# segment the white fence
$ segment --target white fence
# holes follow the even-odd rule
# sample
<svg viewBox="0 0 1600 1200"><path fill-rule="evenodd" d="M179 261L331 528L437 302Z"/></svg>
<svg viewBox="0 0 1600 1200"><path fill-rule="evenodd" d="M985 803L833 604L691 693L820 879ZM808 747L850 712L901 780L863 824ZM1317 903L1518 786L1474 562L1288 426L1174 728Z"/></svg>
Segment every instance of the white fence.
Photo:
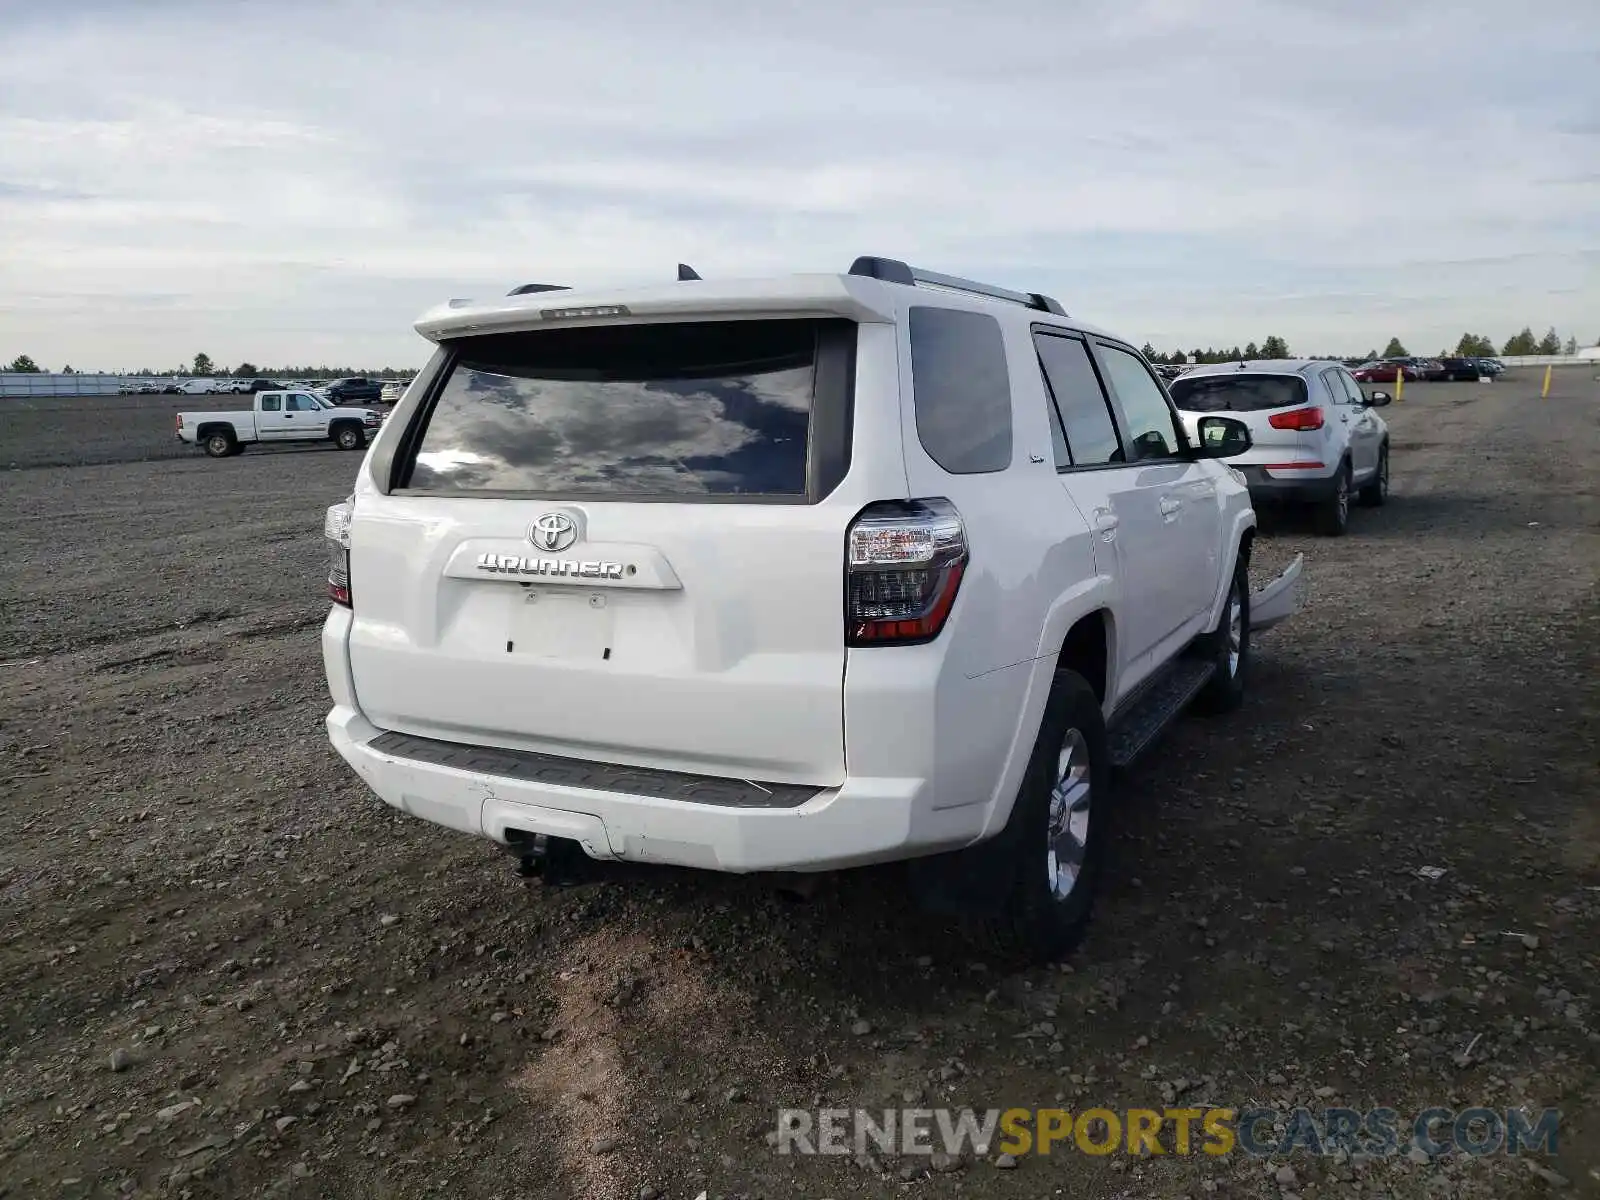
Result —
<svg viewBox="0 0 1600 1200"><path fill-rule="evenodd" d="M1589 353L1587 348L1574 355L1502 355L1496 356L1506 367L1581 366L1600 367L1600 355Z"/></svg>
<svg viewBox="0 0 1600 1200"><path fill-rule="evenodd" d="M172 381L166 377L134 376L107 374L71 374L20 372L0 372L0 398L60 397L79 396L116 395L123 386L155 385L163 388Z"/></svg>

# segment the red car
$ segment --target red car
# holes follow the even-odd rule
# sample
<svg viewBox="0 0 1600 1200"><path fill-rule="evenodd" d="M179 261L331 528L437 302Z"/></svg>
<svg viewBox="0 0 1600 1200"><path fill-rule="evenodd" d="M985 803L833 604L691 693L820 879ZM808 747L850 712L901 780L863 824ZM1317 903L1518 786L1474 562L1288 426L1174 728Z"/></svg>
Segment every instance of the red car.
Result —
<svg viewBox="0 0 1600 1200"><path fill-rule="evenodd" d="M1376 362L1366 364L1351 372L1356 380L1363 383L1392 383L1397 381L1397 375L1402 372L1405 381L1417 381L1423 378L1422 372L1412 365L1390 362Z"/></svg>

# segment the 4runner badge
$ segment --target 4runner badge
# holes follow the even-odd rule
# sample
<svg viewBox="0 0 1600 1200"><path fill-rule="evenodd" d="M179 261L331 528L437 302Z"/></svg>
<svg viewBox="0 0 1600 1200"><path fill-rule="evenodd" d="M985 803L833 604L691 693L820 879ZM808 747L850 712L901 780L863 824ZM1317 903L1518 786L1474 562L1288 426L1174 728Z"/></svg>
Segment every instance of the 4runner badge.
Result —
<svg viewBox="0 0 1600 1200"><path fill-rule="evenodd" d="M578 536L577 526L571 517L559 512L549 512L538 517L528 531L529 540L539 549L551 553L558 553L567 549L574 544Z"/></svg>
<svg viewBox="0 0 1600 1200"><path fill-rule="evenodd" d="M623 579L625 569L622 563L549 558L486 553L478 557L476 564L478 570L495 573L588 579Z"/></svg>

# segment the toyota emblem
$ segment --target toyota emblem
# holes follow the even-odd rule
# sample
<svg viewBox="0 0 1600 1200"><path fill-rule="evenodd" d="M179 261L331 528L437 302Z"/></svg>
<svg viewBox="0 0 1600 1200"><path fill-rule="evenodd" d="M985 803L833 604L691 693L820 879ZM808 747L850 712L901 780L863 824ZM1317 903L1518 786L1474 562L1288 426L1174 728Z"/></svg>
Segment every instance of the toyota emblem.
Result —
<svg viewBox="0 0 1600 1200"><path fill-rule="evenodd" d="M561 552L572 546L578 538L577 525L572 518L560 512L550 512L540 516L529 529L529 540L538 548L547 552Z"/></svg>

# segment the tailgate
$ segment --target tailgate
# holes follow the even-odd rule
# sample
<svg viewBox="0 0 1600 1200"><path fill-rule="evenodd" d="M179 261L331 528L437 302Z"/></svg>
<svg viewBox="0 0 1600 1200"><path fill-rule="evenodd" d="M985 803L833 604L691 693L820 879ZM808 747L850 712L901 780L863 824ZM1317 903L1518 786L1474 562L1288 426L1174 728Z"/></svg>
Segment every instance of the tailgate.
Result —
<svg viewBox="0 0 1600 1200"><path fill-rule="evenodd" d="M359 494L349 535L354 619L348 648L358 704L377 727L461 743L525 749L589 760L757 780L827 786L843 782L844 544L859 502L834 489L846 461L836 442L847 437L854 325L843 321L753 320L688 326L634 325L481 336L462 344L396 458L395 489Z"/></svg>

